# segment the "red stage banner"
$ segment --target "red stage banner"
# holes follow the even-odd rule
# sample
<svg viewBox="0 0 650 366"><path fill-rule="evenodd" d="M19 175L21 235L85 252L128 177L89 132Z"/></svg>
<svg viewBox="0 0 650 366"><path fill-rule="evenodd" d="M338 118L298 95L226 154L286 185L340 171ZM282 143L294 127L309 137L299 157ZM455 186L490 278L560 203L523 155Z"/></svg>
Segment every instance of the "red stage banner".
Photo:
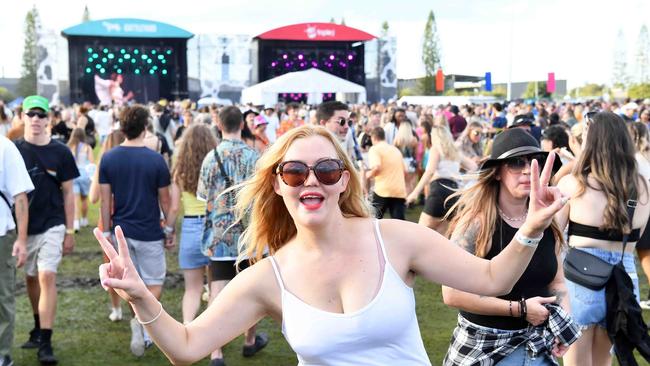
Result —
<svg viewBox="0 0 650 366"><path fill-rule="evenodd" d="M368 41L377 37L360 30L346 26L332 23L301 23L277 28L258 35L256 38L268 40L287 40L310 41Z"/></svg>

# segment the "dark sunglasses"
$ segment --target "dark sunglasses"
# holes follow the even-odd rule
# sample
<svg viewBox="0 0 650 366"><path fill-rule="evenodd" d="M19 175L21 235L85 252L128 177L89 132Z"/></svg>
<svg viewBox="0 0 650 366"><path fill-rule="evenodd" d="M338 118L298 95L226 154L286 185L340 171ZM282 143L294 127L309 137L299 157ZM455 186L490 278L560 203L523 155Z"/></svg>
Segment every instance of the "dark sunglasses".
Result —
<svg viewBox="0 0 650 366"><path fill-rule="evenodd" d="M537 154L535 155L521 156L509 158L505 160L504 164L510 171L518 173L525 169L526 165L530 166L533 160L537 160L540 168L544 166L546 159L546 155L542 154Z"/></svg>
<svg viewBox="0 0 650 366"><path fill-rule="evenodd" d="M345 126L352 123L353 121L351 119L347 119L343 117L340 117L337 121L337 123L341 126Z"/></svg>
<svg viewBox="0 0 650 366"><path fill-rule="evenodd" d="M47 117L47 114L43 112L31 111L29 111L25 113L29 118L36 116L40 119L43 119Z"/></svg>
<svg viewBox="0 0 650 366"><path fill-rule="evenodd" d="M313 170L316 177L319 182L325 185L332 185L338 182L340 179L344 170L343 161L336 159L325 159L318 162L314 165L310 166L303 162L299 161L286 161L279 164L277 170L277 174L279 174L283 182L289 186L296 187L303 185L308 178L310 170Z"/></svg>

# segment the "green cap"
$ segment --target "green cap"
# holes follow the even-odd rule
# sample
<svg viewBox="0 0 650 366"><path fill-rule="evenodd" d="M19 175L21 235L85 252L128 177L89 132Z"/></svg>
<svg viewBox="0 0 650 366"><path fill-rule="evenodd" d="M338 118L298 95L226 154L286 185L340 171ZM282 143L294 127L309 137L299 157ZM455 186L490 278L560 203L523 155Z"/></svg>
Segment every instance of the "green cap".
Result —
<svg viewBox="0 0 650 366"><path fill-rule="evenodd" d="M23 111L28 111L34 108L40 108L45 112L49 112L49 101L45 98L41 96L37 95L32 95L25 98L22 105Z"/></svg>

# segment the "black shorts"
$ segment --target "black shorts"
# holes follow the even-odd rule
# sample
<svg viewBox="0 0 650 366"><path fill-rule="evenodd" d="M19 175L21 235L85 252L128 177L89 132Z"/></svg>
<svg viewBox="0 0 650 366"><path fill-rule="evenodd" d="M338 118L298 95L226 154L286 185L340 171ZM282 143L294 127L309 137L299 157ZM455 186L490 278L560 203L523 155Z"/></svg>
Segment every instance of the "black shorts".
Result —
<svg viewBox="0 0 650 366"><path fill-rule="evenodd" d="M423 211L430 216L437 218L441 218L445 216L450 208L454 205L458 198L458 196L444 203L450 195L456 192L458 185L456 181L444 178L440 178L430 182L429 193L426 199L424 209Z"/></svg>
<svg viewBox="0 0 650 366"><path fill-rule="evenodd" d="M228 260L218 261L210 260L209 264L209 268L211 277L211 281L221 281L225 280L228 281L233 279L237 274L250 266L250 262L248 260L244 260L240 262L238 268L235 265L236 260Z"/></svg>

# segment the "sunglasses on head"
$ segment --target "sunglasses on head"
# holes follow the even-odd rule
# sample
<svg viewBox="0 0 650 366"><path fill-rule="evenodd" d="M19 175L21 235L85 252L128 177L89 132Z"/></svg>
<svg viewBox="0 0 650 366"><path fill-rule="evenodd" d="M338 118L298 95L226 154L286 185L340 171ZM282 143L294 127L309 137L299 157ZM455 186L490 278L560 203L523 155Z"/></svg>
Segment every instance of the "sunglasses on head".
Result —
<svg viewBox="0 0 650 366"><path fill-rule="evenodd" d="M25 113L29 118L36 116L40 119L43 119L47 117L47 114L43 112L33 111L29 111Z"/></svg>
<svg viewBox="0 0 650 366"><path fill-rule="evenodd" d="M340 179L344 170L344 166L342 161L337 159L325 159L319 161L312 166L300 161L286 161L279 164L277 169L277 173L285 184L292 187L297 187L303 185L308 178L310 170L313 170L315 176L319 182L325 185L332 185L338 182Z"/></svg>
<svg viewBox="0 0 650 366"><path fill-rule="evenodd" d="M504 162L505 166L512 172L522 172L528 164L529 167L533 160L537 160L540 167L544 166L546 159L546 155L542 154L534 154L536 155L521 156L509 158Z"/></svg>

